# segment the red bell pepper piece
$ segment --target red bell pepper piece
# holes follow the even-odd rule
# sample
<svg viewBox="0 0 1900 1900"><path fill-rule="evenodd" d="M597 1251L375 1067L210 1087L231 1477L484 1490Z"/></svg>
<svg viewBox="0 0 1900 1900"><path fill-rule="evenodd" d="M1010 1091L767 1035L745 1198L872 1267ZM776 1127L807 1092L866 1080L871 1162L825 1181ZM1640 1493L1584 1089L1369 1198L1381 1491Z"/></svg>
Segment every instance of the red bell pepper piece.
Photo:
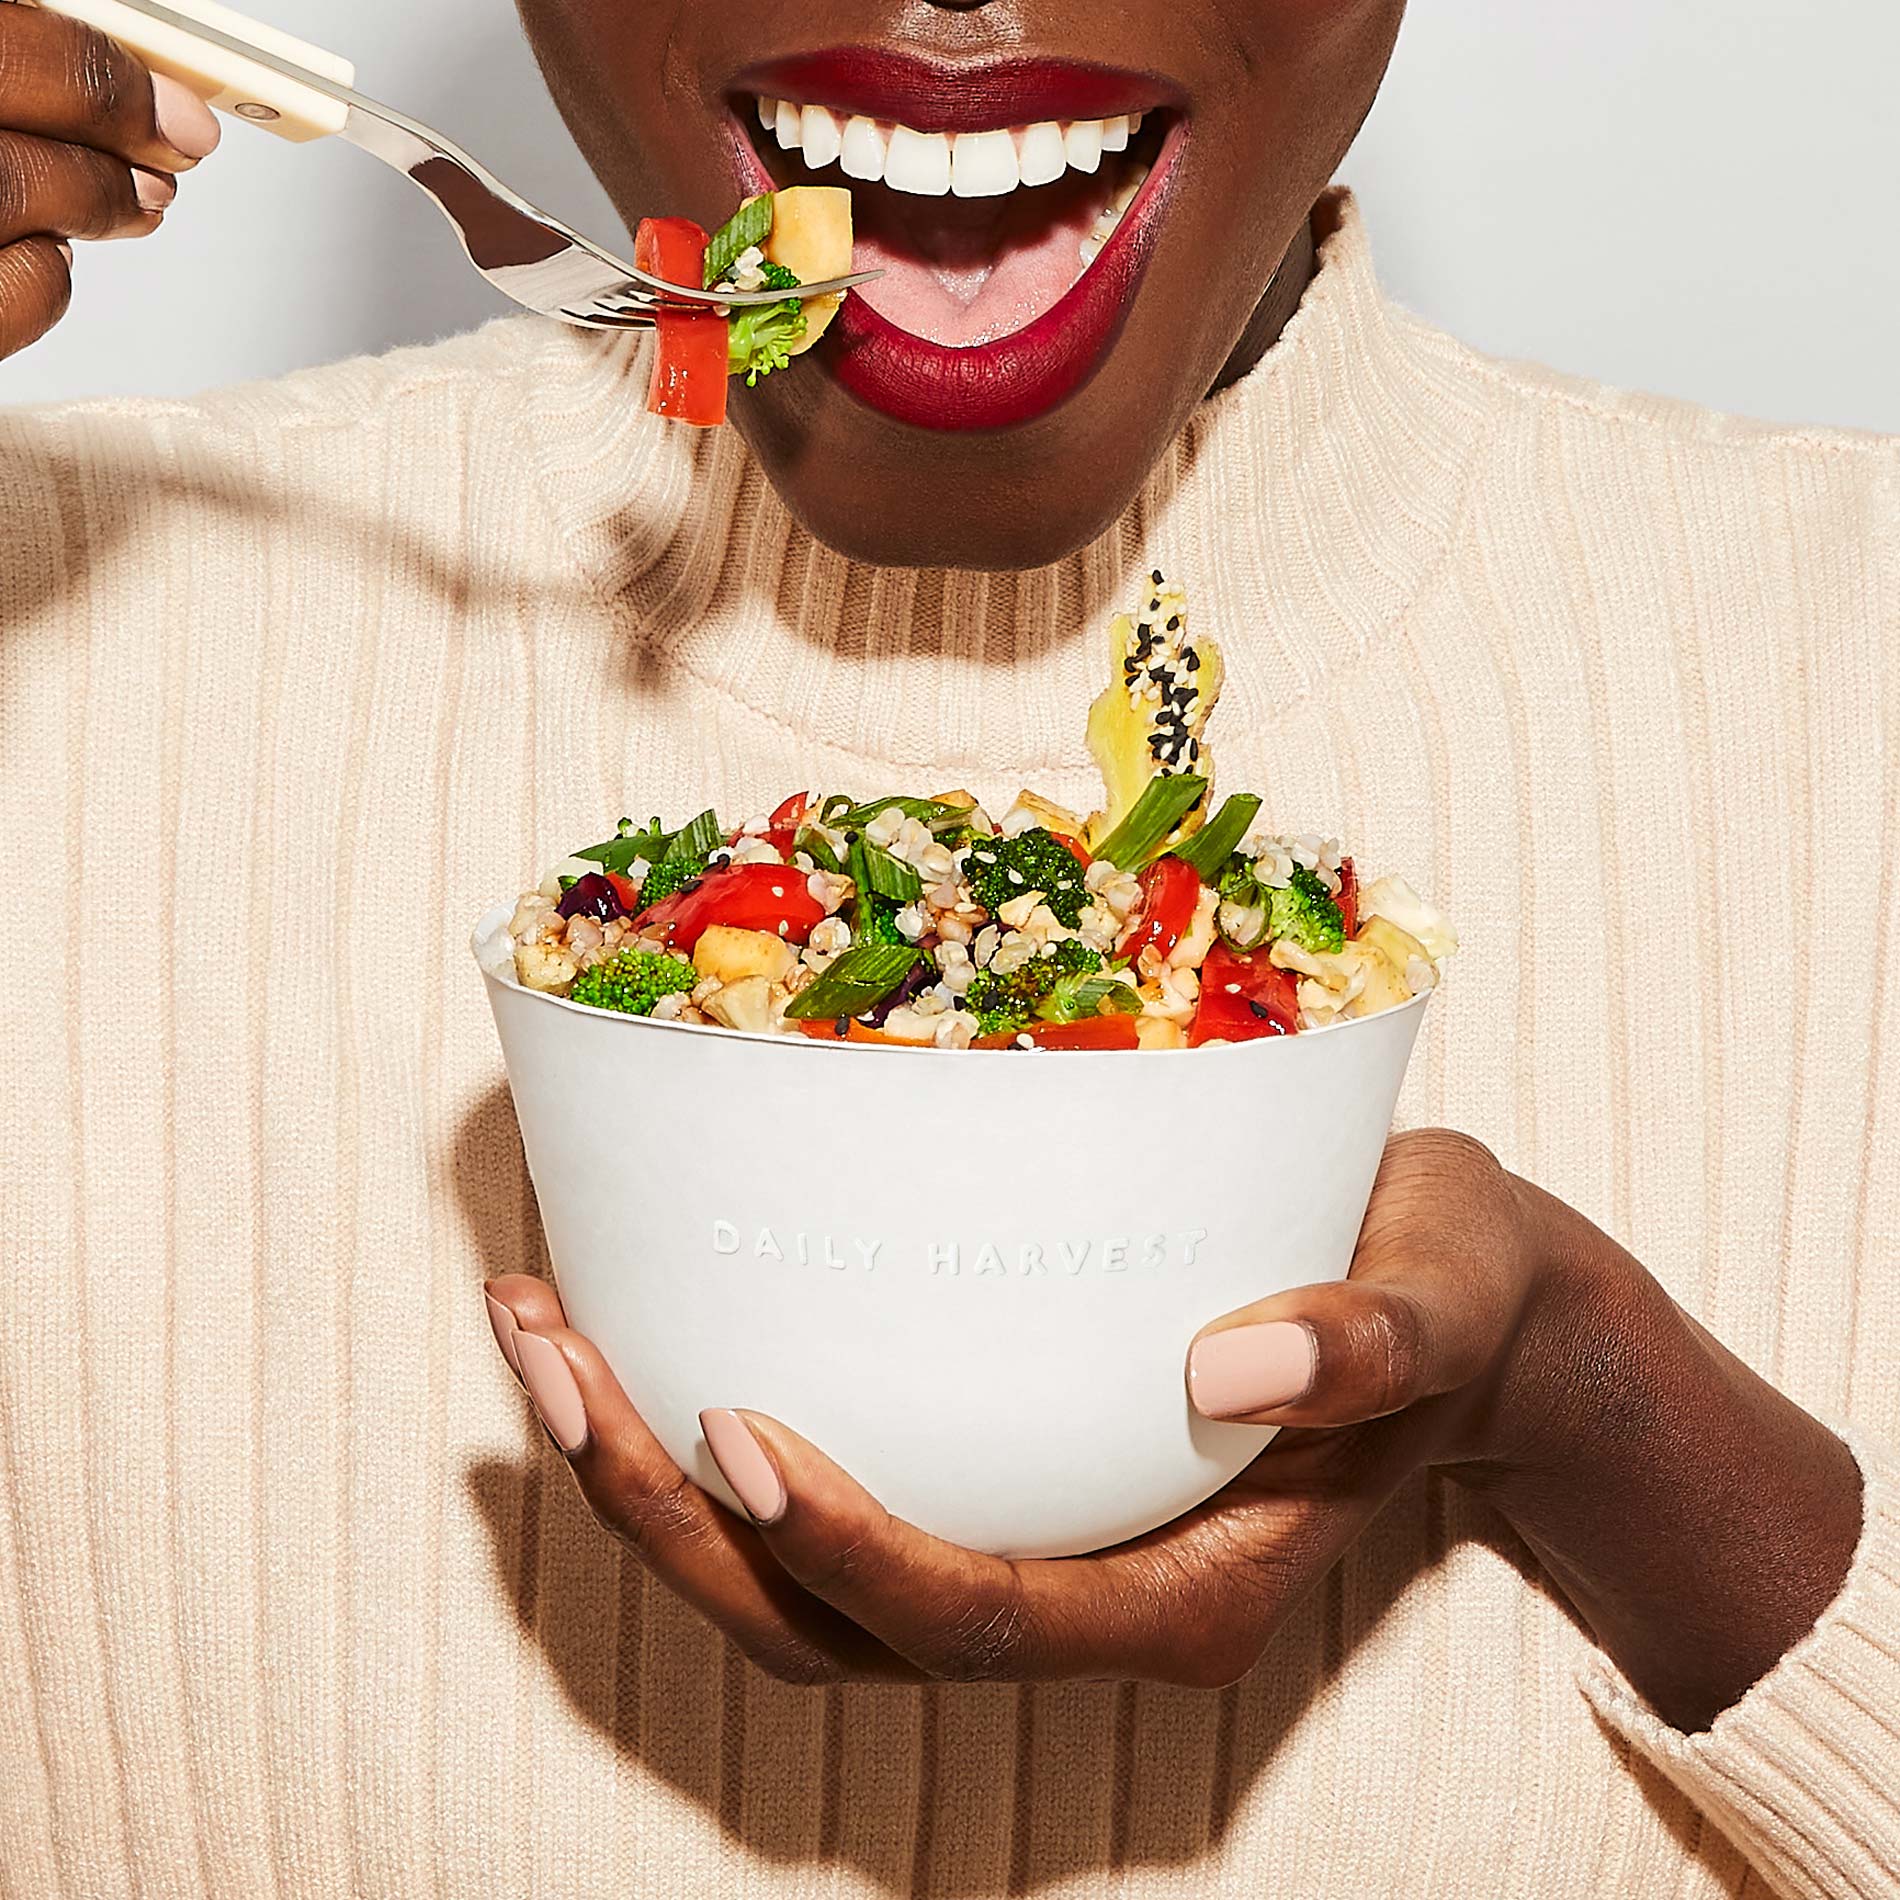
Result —
<svg viewBox="0 0 1900 1900"><path fill-rule="evenodd" d="M1265 950L1245 954L1217 941L1200 970L1201 993L1188 1039L1191 1048L1216 1040L1237 1042L1298 1033L1297 975L1273 967Z"/></svg>
<svg viewBox="0 0 1900 1900"><path fill-rule="evenodd" d="M1064 845L1086 870L1093 862L1092 856L1080 840L1068 834L1051 832L1051 835Z"/></svg>
<svg viewBox="0 0 1900 1900"><path fill-rule="evenodd" d="M710 871L699 883L653 905L635 917L636 929L665 928L669 949L689 956L701 935L715 925L779 935L790 943L803 945L826 912L810 895L805 874L784 864L754 863Z"/></svg>
<svg viewBox="0 0 1900 1900"><path fill-rule="evenodd" d="M1138 971L1143 950L1153 946L1163 963L1191 928L1203 886L1198 872L1182 858L1169 856L1157 859L1140 874L1142 901L1133 921L1117 945L1117 955L1125 956Z"/></svg>
<svg viewBox="0 0 1900 1900"><path fill-rule="evenodd" d="M640 906L637 886L623 875L609 871L604 875L626 914L630 916L637 913Z"/></svg>
<svg viewBox="0 0 1900 1900"><path fill-rule="evenodd" d="M1350 939L1358 934L1358 883L1354 862L1350 857L1342 858L1339 868L1340 887L1336 900L1342 915L1345 936Z"/></svg>
<svg viewBox="0 0 1900 1900"><path fill-rule="evenodd" d="M699 426L719 426L726 418L728 384L728 322L709 307L702 313L657 312L648 408L653 414ZM637 268L679 285L700 286L709 234L690 220L679 218L642 219L637 229L633 261Z"/></svg>
<svg viewBox="0 0 1900 1900"><path fill-rule="evenodd" d="M811 808L811 794L799 793L783 801L770 815L768 828L764 836L781 855L789 858L799 829L809 816Z"/></svg>

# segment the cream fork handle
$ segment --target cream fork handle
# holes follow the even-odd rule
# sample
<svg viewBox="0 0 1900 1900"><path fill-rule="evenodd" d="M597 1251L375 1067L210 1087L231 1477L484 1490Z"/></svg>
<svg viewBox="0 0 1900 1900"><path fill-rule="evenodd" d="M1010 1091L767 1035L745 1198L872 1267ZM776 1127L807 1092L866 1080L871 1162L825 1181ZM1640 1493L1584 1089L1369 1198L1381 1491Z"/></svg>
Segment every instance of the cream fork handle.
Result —
<svg viewBox="0 0 1900 1900"><path fill-rule="evenodd" d="M119 0L38 0L42 8L103 31L141 57L148 66L183 83L216 109L238 116L287 141L306 142L342 133L348 117L348 106L261 63L191 33L193 21L348 89L355 85L352 63L270 26L249 19L215 0L163 0L164 10L179 18L176 25Z"/></svg>

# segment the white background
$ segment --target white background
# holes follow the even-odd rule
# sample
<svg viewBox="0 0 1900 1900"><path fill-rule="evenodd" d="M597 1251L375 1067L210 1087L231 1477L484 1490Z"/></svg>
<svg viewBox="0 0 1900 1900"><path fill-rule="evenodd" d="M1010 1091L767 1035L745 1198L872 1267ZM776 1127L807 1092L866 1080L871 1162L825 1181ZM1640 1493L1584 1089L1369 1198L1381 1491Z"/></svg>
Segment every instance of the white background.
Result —
<svg viewBox="0 0 1900 1900"><path fill-rule="evenodd" d="M1385 280L1402 301L1481 348L1755 415L1900 431L1900 3L1879 0L1415 0L1387 89L1344 175L1361 189ZM420 197L361 153L335 145L294 148L233 123L220 153L189 181L165 231L148 243L81 248L75 312L49 341L0 366L0 403L118 392L182 393L468 327L499 308ZM612 245L619 234L609 208L566 139L504 0L244 0L249 9L356 60L363 87L458 136L520 190Z"/></svg>

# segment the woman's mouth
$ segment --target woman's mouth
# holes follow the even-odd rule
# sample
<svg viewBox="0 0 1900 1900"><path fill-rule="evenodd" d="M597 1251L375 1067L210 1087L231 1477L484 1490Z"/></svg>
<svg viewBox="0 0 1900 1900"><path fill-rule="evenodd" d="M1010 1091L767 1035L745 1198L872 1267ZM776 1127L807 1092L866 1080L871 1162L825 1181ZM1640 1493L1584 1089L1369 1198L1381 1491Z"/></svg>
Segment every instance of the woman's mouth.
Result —
<svg viewBox="0 0 1900 1900"><path fill-rule="evenodd" d="M1185 122L1164 86L1149 78L1063 62L1025 61L984 69L946 68L905 55L853 49L799 57L750 74L733 103L736 154L745 191L804 183L846 184L853 193L856 269L886 273L846 302L825 353L844 387L895 419L937 429L1003 428L1044 413L1080 387L1106 357L1139 284Z"/></svg>

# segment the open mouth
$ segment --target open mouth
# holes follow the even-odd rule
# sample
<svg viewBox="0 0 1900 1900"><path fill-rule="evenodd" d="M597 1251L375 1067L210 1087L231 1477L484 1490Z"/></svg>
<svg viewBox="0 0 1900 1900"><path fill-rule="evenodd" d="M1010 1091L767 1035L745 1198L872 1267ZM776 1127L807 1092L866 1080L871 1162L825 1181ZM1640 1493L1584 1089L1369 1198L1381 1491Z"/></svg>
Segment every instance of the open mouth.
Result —
<svg viewBox="0 0 1900 1900"><path fill-rule="evenodd" d="M886 273L847 301L837 324L833 371L858 397L899 419L934 428L1009 427L1046 411L1085 382L1108 352L1139 282L1185 120L1164 86L1150 78L1065 62L1025 61L981 69L941 67L904 55L849 48L757 68L731 102L744 189L814 183L845 184L853 193L856 268Z"/></svg>

